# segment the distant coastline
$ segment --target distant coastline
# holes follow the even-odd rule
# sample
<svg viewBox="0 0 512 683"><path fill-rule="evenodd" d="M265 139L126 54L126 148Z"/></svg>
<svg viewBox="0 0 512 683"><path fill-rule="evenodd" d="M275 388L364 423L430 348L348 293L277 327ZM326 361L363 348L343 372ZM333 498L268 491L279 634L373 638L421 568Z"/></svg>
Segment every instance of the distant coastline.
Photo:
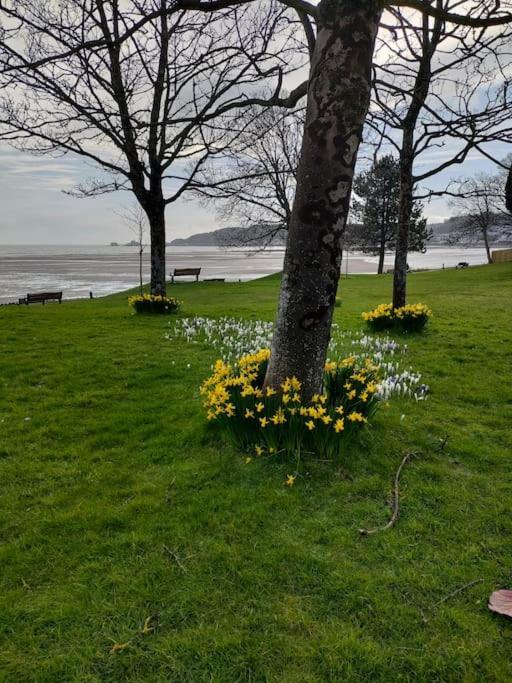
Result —
<svg viewBox="0 0 512 683"><path fill-rule="evenodd" d="M269 241L267 228L262 226L250 228L233 227L221 228L213 231L197 233L185 238L177 238L165 243L167 247L217 247L259 249L268 247L281 249L285 247L286 241L286 232L282 230L278 232ZM459 248L479 247L481 243L469 244L451 244L451 234L454 228L454 219L447 219L441 223L432 223L428 226L432 231L432 236L428 243L429 247L445 246ZM139 243L135 239L125 243L111 242L110 247L138 247ZM495 248L505 247L511 245L510 239L506 240L497 238L492 241Z"/></svg>

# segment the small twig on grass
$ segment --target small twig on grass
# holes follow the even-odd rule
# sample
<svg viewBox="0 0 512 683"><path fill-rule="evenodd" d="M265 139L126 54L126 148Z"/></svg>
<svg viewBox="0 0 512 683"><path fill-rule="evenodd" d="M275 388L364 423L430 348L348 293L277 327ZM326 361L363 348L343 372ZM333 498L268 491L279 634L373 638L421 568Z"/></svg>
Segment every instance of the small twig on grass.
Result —
<svg viewBox="0 0 512 683"><path fill-rule="evenodd" d="M403 458L395 475L394 484L394 489L392 505L392 515L389 521L386 525L369 529L360 529L358 530L361 535L370 535L378 532L387 530L393 527L398 519L399 515L399 481L402 470L408 461L412 458L421 455L417 452L408 452Z"/></svg>
<svg viewBox="0 0 512 683"><path fill-rule="evenodd" d="M187 571L186 567L184 566L176 552L171 549L167 546L163 545L164 550L176 563L183 572L186 573Z"/></svg>
<svg viewBox="0 0 512 683"><path fill-rule="evenodd" d="M479 578L471 581L467 583L445 596L434 604L432 608L433 609L455 596L469 588L479 583L481 583L485 580L483 578Z"/></svg>

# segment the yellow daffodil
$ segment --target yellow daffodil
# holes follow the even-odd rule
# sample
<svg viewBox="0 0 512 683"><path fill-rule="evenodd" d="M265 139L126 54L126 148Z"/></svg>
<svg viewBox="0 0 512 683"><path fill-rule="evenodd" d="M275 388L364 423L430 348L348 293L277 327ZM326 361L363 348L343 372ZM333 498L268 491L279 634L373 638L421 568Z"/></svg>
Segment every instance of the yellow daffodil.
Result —
<svg viewBox="0 0 512 683"><path fill-rule="evenodd" d="M351 412L348 416L348 419L352 422L358 422L365 423L368 421L367 420L361 413L357 412L353 411L355 412Z"/></svg>
<svg viewBox="0 0 512 683"><path fill-rule="evenodd" d="M294 484L296 479L296 475L287 475L287 479L285 481L285 485L289 487L292 487Z"/></svg>
<svg viewBox="0 0 512 683"><path fill-rule="evenodd" d="M334 424L334 429L336 433L338 433L344 430L344 419L342 418L338 419L337 419Z"/></svg>

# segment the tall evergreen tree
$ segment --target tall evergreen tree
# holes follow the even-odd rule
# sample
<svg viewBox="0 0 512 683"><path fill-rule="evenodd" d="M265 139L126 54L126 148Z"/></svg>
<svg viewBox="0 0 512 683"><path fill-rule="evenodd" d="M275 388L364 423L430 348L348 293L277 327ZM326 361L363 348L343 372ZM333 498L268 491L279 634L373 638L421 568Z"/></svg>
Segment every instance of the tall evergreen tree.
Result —
<svg viewBox="0 0 512 683"><path fill-rule="evenodd" d="M354 218L359 225L354 229L354 242L356 247L367 253L378 255L378 274L383 273L385 252L395 248L398 226L400 198L400 168L399 161L391 155L385 155L376 160L370 169L357 175L354 181L354 192L357 197L353 202L352 211ZM432 233L427 227L427 221L423 214L423 205L417 201L413 203L409 251L423 251Z"/></svg>

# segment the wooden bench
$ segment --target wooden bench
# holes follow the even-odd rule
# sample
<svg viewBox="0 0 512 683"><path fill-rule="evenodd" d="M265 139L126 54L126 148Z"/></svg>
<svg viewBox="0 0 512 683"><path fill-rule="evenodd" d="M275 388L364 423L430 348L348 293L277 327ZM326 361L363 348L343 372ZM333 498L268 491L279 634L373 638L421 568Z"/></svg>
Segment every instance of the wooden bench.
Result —
<svg viewBox="0 0 512 683"><path fill-rule="evenodd" d="M46 301L53 300L57 300L60 304L62 301L62 297L63 293L62 292L50 292L32 293L28 293L24 299L20 299L20 303L23 303L27 305L31 303L41 303L44 305Z"/></svg>
<svg viewBox="0 0 512 683"><path fill-rule="evenodd" d="M468 262L460 262L456 265L456 269L462 269L470 267Z"/></svg>
<svg viewBox="0 0 512 683"><path fill-rule="evenodd" d="M188 276L195 276L197 283L199 280L199 275L201 271L201 268L175 268L172 274L170 274L172 283L174 284L175 277Z"/></svg>

